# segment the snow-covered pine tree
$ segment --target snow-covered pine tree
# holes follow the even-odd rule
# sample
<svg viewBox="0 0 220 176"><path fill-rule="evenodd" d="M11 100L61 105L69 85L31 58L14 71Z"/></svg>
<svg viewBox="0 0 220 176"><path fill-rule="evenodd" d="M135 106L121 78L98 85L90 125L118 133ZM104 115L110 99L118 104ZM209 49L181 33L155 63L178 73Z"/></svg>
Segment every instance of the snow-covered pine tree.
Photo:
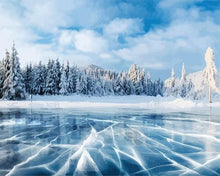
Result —
<svg viewBox="0 0 220 176"><path fill-rule="evenodd" d="M179 91L179 95L182 97L186 97L187 93L187 84L186 75L184 63L183 62L181 74L180 84Z"/></svg>
<svg viewBox="0 0 220 176"><path fill-rule="evenodd" d="M159 83L158 88L159 86L158 91L158 95L163 96L163 92L164 88L163 90L164 84L162 80L160 80L160 77L158 80Z"/></svg>
<svg viewBox="0 0 220 176"><path fill-rule="evenodd" d="M59 60L57 59L54 65L54 69L53 67L54 72L55 86L55 94L57 94L58 96L60 88L59 86L61 77L61 68Z"/></svg>
<svg viewBox="0 0 220 176"><path fill-rule="evenodd" d="M12 67L11 63L10 54L6 49L6 57L4 61L5 75L5 76L4 80L3 85L2 97L7 98L8 90L9 92L10 87L9 87L11 83L10 84L11 80L11 74L12 68L10 67Z"/></svg>
<svg viewBox="0 0 220 176"><path fill-rule="evenodd" d="M95 93L95 81L92 75L87 75L86 79L87 77L87 93L90 95L94 95Z"/></svg>
<svg viewBox="0 0 220 176"><path fill-rule="evenodd" d="M189 98L193 97L195 100L196 94L194 90L194 85L191 79L189 79L187 85L187 93L186 97L191 97Z"/></svg>
<svg viewBox="0 0 220 176"><path fill-rule="evenodd" d="M38 88L39 84L39 81L38 81L40 73L40 70L38 69L38 65L34 65L32 71L32 78L31 83L32 81L31 88L32 86L31 90L31 94L36 95L39 93L39 86Z"/></svg>
<svg viewBox="0 0 220 176"><path fill-rule="evenodd" d="M46 79L44 78L47 78L46 71L46 69L44 65L43 66L40 60L39 64L34 67L33 71L32 75L33 73L33 80L32 87L33 85L32 91L33 89L32 93L36 95L36 94L43 95L45 92L46 83Z"/></svg>
<svg viewBox="0 0 220 176"><path fill-rule="evenodd" d="M212 90L214 90L219 93L220 93L219 89L217 88L215 78L217 71L215 64L214 52L212 48L208 47L206 51L205 56L206 66L203 73L205 78L207 79L209 86L209 102L212 103L212 97L211 99Z"/></svg>
<svg viewBox="0 0 220 176"><path fill-rule="evenodd" d="M21 72L19 60L17 51L15 47L15 45L13 42L11 57L9 57L9 53L7 51L6 56L6 78L4 82L4 87L3 98L11 100L18 100L25 99L25 89L24 80ZM8 59L9 58L11 59Z"/></svg>
<svg viewBox="0 0 220 176"><path fill-rule="evenodd" d="M76 93L76 88L78 77L79 71L77 67L76 66L72 66L74 67L69 68L69 73L67 79L67 90L69 94Z"/></svg>
<svg viewBox="0 0 220 176"><path fill-rule="evenodd" d="M187 95L187 87L188 89L186 82L181 82L179 90L179 95L182 97L186 97Z"/></svg>
<svg viewBox="0 0 220 176"><path fill-rule="evenodd" d="M44 95L46 91L46 84L47 78L46 80L47 76L47 69L46 65L42 64L41 63L40 61L41 66L39 66L40 70L41 70L40 79L40 92L39 93L40 95Z"/></svg>
<svg viewBox="0 0 220 176"><path fill-rule="evenodd" d="M186 97L190 95L188 94L192 94L192 83L190 79L189 82L186 78L186 73L184 64L183 62L181 76L179 91L179 95L182 97Z"/></svg>
<svg viewBox="0 0 220 176"><path fill-rule="evenodd" d="M85 72L86 71L81 71L79 74L78 80L76 86L76 92L79 94L84 94L84 95L88 94L87 87L87 78Z"/></svg>
<svg viewBox="0 0 220 176"><path fill-rule="evenodd" d="M154 87L153 96L157 96L158 95L163 96L163 83L160 79L160 78L154 82Z"/></svg>
<svg viewBox="0 0 220 176"><path fill-rule="evenodd" d="M56 91L56 84L54 70L54 64L55 66L54 60L51 60L49 59L47 67L47 73L46 84L46 88L45 90L47 95L55 95Z"/></svg>
<svg viewBox="0 0 220 176"><path fill-rule="evenodd" d="M113 85L111 78L111 74L109 70L108 70L103 78L103 86L104 90L102 91L104 91L104 95L113 95L114 94Z"/></svg>
<svg viewBox="0 0 220 176"><path fill-rule="evenodd" d="M68 81L69 72L70 68L69 65L69 61L67 61L66 68L65 67L66 77Z"/></svg>
<svg viewBox="0 0 220 176"><path fill-rule="evenodd" d="M146 95L149 96L153 96L154 92L153 91L153 85L150 74L151 73L147 72L147 77L146 90Z"/></svg>
<svg viewBox="0 0 220 176"><path fill-rule="evenodd" d="M129 78L132 82L134 90L135 95L137 91L137 88L138 84L137 86L138 78L138 72L136 64L132 64L130 68L129 67L128 76Z"/></svg>
<svg viewBox="0 0 220 176"><path fill-rule="evenodd" d="M1 62L0 60L0 98L2 98L3 94L3 89L5 77L5 69L4 62L5 64L4 58Z"/></svg>
<svg viewBox="0 0 220 176"><path fill-rule="evenodd" d="M123 95L127 95L127 92L129 92L127 85L126 73L123 71L122 72L120 75L121 79L120 77L123 91Z"/></svg>
<svg viewBox="0 0 220 176"><path fill-rule="evenodd" d="M134 64L129 68L128 75L129 78L132 82L134 87L134 92L136 95L140 95L144 93L144 89L146 89L145 86L146 86L146 82L144 76L145 78L145 72L136 66L136 64Z"/></svg>
<svg viewBox="0 0 220 176"><path fill-rule="evenodd" d="M32 94L33 84L33 71L31 63L30 65L26 65L26 67L24 73L24 80L26 91L27 93Z"/></svg>
<svg viewBox="0 0 220 176"><path fill-rule="evenodd" d="M172 68L171 73L171 88L174 88L175 86L175 75L174 68Z"/></svg>
<svg viewBox="0 0 220 176"><path fill-rule="evenodd" d="M186 73L184 63L183 63L182 67L181 78L181 82L185 82L186 80Z"/></svg>
<svg viewBox="0 0 220 176"><path fill-rule="evenodd" d="M122 80L122 73L118 74L118 75L114 83L114 94L117 95L124 95L124 92Z"/></svg>
<svg viewBox="0 0 220 176"><path fill-rule="evenodd" d="M134 87L132 82L127 76L126 82L127 80L126 87L126 94L129 95L133 95L134 93Z"/></svg>
<svg viewBox="0 0 220 176"><path fill-rule="evenodd" d="M146 85L145 73L145 69L142 69L140 72L140 81L142 88L141 94L146 94L146 90L147 92L146 88L147 90Z"/></svg>
<svg viewBox="0 0 220 176"><path fill-rule="evenodd" d="M104 85L103 81L100 77L96 77L98 78L95 78L95 84L94 89L96 97L97 96L103 96L105 94L104 89Z"/></svg>
<svg viewBox="0 0 220 176"><path fill-rule="evenodd" d="M112 81L105 79L104 78L103 83L104 91L103 89L104 95L113 95L114 93Z"/></svg>
<svg viewBox="0 0 220 176"><path fill-rule="evenodd" d="M141 83L138 79L138 81L135 85L135 94L137 95L141 95L143 91L143 88Z"/></svg>
<svg viewBox="0 0 220 176"><path fill-rule="evenodd" d="M60 87L59 94L63 95L67 95L68 91L67 93L67 81L66 72L64 66L65 65L62 65L61 70L61 78L59 86Z"/></svg>
<svg viewBox="0 0 220 176"><path fill-rule="evenodd" d="M175 77L175 73L173 68L172 67L171 73L171 77L165 81L164 90L164 92L166 96L170 96L171 95L176 97L177 96L179 92L178 93L178 89L179 91L177 81L178 81Z"/></svg>
<svg viewBox="0 0 220 176"><path fill-rule="evenodd" d="M122 83L124 91L124 94L127 95L132 95L134 93L134 89L132 81L128 78L127 74L123 72L122 77Z"/></svg>
<svg viewBox="0 0 220 176"><path fill-rule="evenodd" d="M137 68L136 64L132 64L130 68L129 67L128 75L130 79L131 79L133 83L137 82Z"/></svg>

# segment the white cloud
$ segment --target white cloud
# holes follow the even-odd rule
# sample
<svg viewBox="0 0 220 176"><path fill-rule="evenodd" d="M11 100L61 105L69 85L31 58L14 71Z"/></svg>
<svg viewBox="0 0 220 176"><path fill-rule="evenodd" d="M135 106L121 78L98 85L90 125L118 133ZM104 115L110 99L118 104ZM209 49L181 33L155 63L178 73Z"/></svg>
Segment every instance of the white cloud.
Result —
<svg viewBox="0 0 220 176"><path fill-rule="evenodd" d="M118 63L136 63L151 69L161 69L170 67L186 62L186 68L194 65L194 68L199 68L204 62L203 58L205 50L209 46L213 47L216 52L216 61L218 65L220 54L220 26L217 17L220 11L211 12L207 13L193 6L187 9L181 8L194 2L197 0L176 1L168 0L164 0L159 3L158 7L169 13L171 22L165 26L156 27L144 34L143 27L143 19L120 16L119 6L115 6L109 5L110 1L97 0L95 4L93 1L85 0L76 1L68 0L63 1L55 0L47 1L21 0L16 3L5 1L0 1L0 57L3 58L6 48L10 48L14 39L23 65L30 62L35 63L41 60L45 60L59 57L61 61L69 59L71 63L80 65L93 63L100 65L115 65L119 68ZM122 36L123 44L117 39ZM37 41L42 39L44 44L40 44Z"/></svg>
<svg viewBox="0 0 220 176"><path fill-rule="evenodd" d="M165 69L167 65L163 62L162 58L158 57L160 56L160 53L164 53L164 49L163 45L160 44L160 41L156 42L149 42L144 36L134 40L136 40L135 42L132 38L131 41L134 41L134 43L130 42L130 47L114 51L114 53L122 59L128 61L132 63L132 62L143 66L147 68L154 69Z"/></svg>
<svg viewBox="0 0 220 176"><path fill-rule="evenodd" d="M107 35L116 35L116 36L121 34L124 35L134 34L138 33L143 32L143 25L141 19L130 19L132 18L125 19L121 19L117 18L113 20L109 23L109 24L105 26L104 31L106 34Z"/></svg>
<svg viewBox="0 0 220 176"><path fill-rule="evenodd" d="M149 32L144 35L138 37L132 38L127 39L129 47L123 48L124 49L115 50L114 53L123 59L128 61L132 61L138 64L143 65L148 68L155 69L169 68L178 64L180 65L183 61L188 66L192 68L192 64L196 68L203 66L204 62L204 53L207 47L210 46L215 47L216 51L220 51L220 42L217 36L220 36L220 26L210 21L199 22L195 21L182 21L176 20L167 27L163 29L159 29Z"/></svg>
<svg viewBox="0 0 220 176"><path fill-rule="evenodd" d="M89 30L83 30L75 34L74 38L75 48L81 51L86 52L99 53L105 51L107 48L107 44L105 40L97 33L93 31Z"/></svg>
<svg viewBox="0 0 220 176"><path fill-rule="evenodd" d="M21 5L25 8L24 13L24 17L33 27L37 28L46 32L56 33L59 28L73 27L88 28L92 28L101 27L103 23L110 21L114 17L118 10L118 9L112 6L109 2L105 1L105 3L101 0L92 1L90 0L62 0L64 1L56 0L45 1L27 0L22 0ZM105 14L108 12L112 12L107 15Z"/></svg>
<svg viewBox="0 0 220 176"><path fill-rule="evenodd" d="M106 53L101 53L100 56L101 58L106 59L111 59L112 57L110 54Z"/></svg>
<svg viewBox="0 0 220 176"><path fill-rule="evenodd" d="M92 30L83 30L79 31L73 30L66 30L62 31L60 36L59 39L59 44L65 46L71 45L75 46L75 50L76 49L83 52L100 53L105 51L106 49L107 51L107 41L100 35L96 32Z"/></svg>
<svg viewBox="0 0 220 176"><path fill-rule="evenodd" d="M184 1L180 0L161 0L159 4L158 5L159 7L164 8L173 8L173 9L178 7L182 7L190 4L194 4L196 2L200 2L203 0L182 0Z"/></svg>
<svg viewBox="0 0 220 176"><path fill-rule="evenodd" d="M77 32L78 31L68 30L65 30L61 31L61 33L58 39L59 44L62 46L66 46L70 45L73 46L74 44L74 38Z"/></svg>

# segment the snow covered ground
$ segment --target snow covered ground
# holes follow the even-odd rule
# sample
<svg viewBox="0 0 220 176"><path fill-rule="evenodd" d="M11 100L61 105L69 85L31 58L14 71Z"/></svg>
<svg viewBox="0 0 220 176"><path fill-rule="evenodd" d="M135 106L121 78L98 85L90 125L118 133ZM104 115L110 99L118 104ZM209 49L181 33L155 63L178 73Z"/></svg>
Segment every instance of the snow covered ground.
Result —
<svg viewBox="0 0 220 176"><path fill-rule="evenodd" d="M193 100L178 98L167 97L163 97L157 96L159 97L139 96L115 96L95 97L83 96L75 95L73 96L33 96L33 100L31 103L29 100L23 101L8 101L0 100L0 108L78 108L91 107L89 108L96 107L106 107L129 108L139 108L152 109L156 108L163 109L188 109L198 107L220 107L220 100L214 100L212 104L209 104L207 100L201 100L197 101Z"/></svg>

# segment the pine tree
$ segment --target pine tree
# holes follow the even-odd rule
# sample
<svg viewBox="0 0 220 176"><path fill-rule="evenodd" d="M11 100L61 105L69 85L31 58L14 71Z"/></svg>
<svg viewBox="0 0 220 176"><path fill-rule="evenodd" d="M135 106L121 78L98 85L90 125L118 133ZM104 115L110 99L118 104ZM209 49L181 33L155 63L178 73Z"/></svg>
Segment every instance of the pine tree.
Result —
<svg viewBox="0 0 220 176"><path fill-rule="evenodd" d="M175 86L175 73L173 68L172 67L171 74L171 88L174 88Z"/></svg>
<svg viewBox="0 0 220 176"><path fill-rule="evenodd" d="M39 95L44 95L46 91L46 84L47 78L46 80L47 76L47 67L44 65L42 64L41 66L41 61L40 63L41 67L40 65L39 67L41 71L40 78L40 90Z"/></svg>
<svg viewBox="0 0 220 176"><path fill-rule="evenodd" d="M65 69L66 75L67 80L68 80L70 67L69 66L69 61L67 61L67 64Z"/></svg>
<svg viewBox="0 0 220 176"><path fill-rule="evenodd" d="M30 65L26 65L26 67L24 73L24 80L26 91L27 93L32 94L33 84L33 71L31 63Z"/></svg>
<svg viewBox="0 0 220 176"><path fill-rule="evenodd" d="M132 95L134 92L134 90L132 82L128 77L126 73L123 72L122 76L121 80L122 78L122 83L125 96L126 95Z"/></svg>
<svg viewBox="0 0 220 176"><path fill-rule="evenodd" d="M59 94L63 95L67 95L68 91L67 93L67 81L66 72L64 68L64 65L62 65L61 70L61 78L59 86L60 90L59 89Z"/></svg>
<svg viewBox="0 0 220 176"><path fill-rule="evenodd" d="M96 78L95 81L94 91L96 96L103 96L105 94L104 89L104 84L102 79L100 78Z"/></svg>
<svg viewBox="0 0 220 176"><path fill-rule="evenodd" d="M36 94L43 95L45 92L46 83L46 79L44 78L47 78L46 71L46 69L44 65L42 65L41 60L38 65L34 67L33 72L33 86L32 91L33 89L32 93L36 95Z"/></svg>
<svg viewBox="0 0 220 176"><path fill-rule="evenodd" d="M186 74L184 64L182 66L181 78L179 91L179 95L182 97L186 97L188 92L187 93L188 89L188 83L186 79Z"/></svg>
<svg viewBox="0 0 220 176"><path fill-rule="evenodd" d="M111 78L111 74L109 70L108 70L103 78L103 83L104 91L104 95L113 95L114 94L113 85Z"/></svg>
<svg viewBox="0 0 220 176"><path fill-rule="evenodd" d="M181 78L181 82L187 81L186 80L186 73L184 63L183 63L182 67Z"/></svg>
<svg viewBox="0 0 220 176"><path fill-rule="evenodd" d="M118 74L118 75L114 83L114 94L117 95L124 95L124 91L122 79L121 80L122 76L122 73Z"/></svg>
<svg viewBox="0 0 220 176"><path fill-rule="evenodd" d="M79 73L78 82L77 80L76 90L78 94L86 94L84 95L88 94L87 85L87 79L86 75L84 71L83 71Z"/></svg>
<svg viewBox="0 0 220 176"><path fill-rule="evenodd" d="M58 96L60 88L59 86L61 77L61 68L59 60L57 59L55 64L54 65L54 69L53 67L54 72L55 86L55 94L57 94Z"/></svg>
<svg viewBox="0 0 220 176"><path fill-rule="evenodd" d="M16 100L25 99L25 90L24 80L21 72L19 60L17 50L15 49L15 45L13 42L12 53L10 57L8 52L6 52L6 78L4 82L4 86L3 88L4 92L3 94L3 98L11 100Z"/></svg>
<svg viewBox="0 0 220 176"><path fill-rule="evenodd" d="M159 79L155 81L154 86L153 96L157 96L158 95L163 96L163 83L160 79L159 77Z"/></svg>
<svg viewBox="0 0 220 176"><path fill-rule="evenodd" d="M75 93L77 92L76 88L77 84L78 74L79 71L77 67L75 66L71 67L73 68L69 68L69 73L67 79L67 89L68 93L73 94L71 93Z"/></svg>
<svg viewBox="0 0 220 176"><path fill-rule="evenodd" d="M175 73L173 68L172 67L171 73L171 77L165 81L164 90L166 96L170 96L171 95L176 97L179 93L179 87L178 89L177 79L175 77Z"/></svg>
<svg viewBox="0 0 220 176"><path fill-rule="evenodd" d="M130 68L128 72L128 76L131 81L132 81L134 88L134 92L136 95L140 95L144 93L145 91L146 93L146 88L145 73L143 69L141 72L140 68L138 68L134 63Z"/></svg>
<svg viewBox="0 0 220 176"><path fill-rule="evenodd" d="M147 80L146 91L146 95L149 96L153 96L154 92L153 94L153 85L149 71L147 74Z"/></svg>
<svg viewBox="0 0 220 176"><path fill-rule="evenodd" d="M158 81L160 82L158 86L159 86L159 89L158 94L161 96L163 96L163 90L164 84L162 80L160 80L160 77Z"/></svg>
<svg viewBox="0 0 220 176"><path fill-rule="evenodd" d="M3 96L3 89L5 78L5 73L6 75L5 70L4 62L5 64L4 58L0 63L0 98L4 97Z"/></svg>
<svg viewBox="0 0 220 176"><path fill-rule="evenodd" d="M12 66L10 57L10 53L6 50L6 56L4 64L5 72L5 78L3 84L3 90L2 94L3 98L7 98L9 90L10 90L11 78Z"/></svg>
<svg viewBox="0 0 220 176"><path fill-rule="evenodd" d="M56 83L54 71L54 60L49 60L48 63L47 67L47 71L46 86L46 90L45 90L47 95L55 95L56 93Z"/></svg>
<svg viewBox="0 0 220 176"><path fill-rule="evenodd" d="M211 95L212 89L219 93L220 93L220 92L217 87L216 84L215 78L217 71L215 64L214 51L209 46L208 49L206 51L205 56L206 66L204 71L204 75L207 80L208 80L209 88L209 100L210 104L212 102L211 97Z"/></svg>
<svg viewBox="0 0 220 176"><path fill-rule="evenodd" d="M142 89L141 94L146 94L146 90L147 92L146 88L147 90L146 85L145 73L145 69L142 69L140 72L140 82Z"/></svg>
<svg viewBox="0 0 220 176"><path fill-rule="evenodd" d="M114 93L112 81L104 79L103 82L104 89L103 92L104 90L104 95L113 95Z"/></svg>
<svg viewBox="0 0 220 176"><path fill-rule="evenodd" d="M95 82L94 78L90 75L87 75L86 79L87 77L87 93L90 95L94 95L95 93Z"/></svg>

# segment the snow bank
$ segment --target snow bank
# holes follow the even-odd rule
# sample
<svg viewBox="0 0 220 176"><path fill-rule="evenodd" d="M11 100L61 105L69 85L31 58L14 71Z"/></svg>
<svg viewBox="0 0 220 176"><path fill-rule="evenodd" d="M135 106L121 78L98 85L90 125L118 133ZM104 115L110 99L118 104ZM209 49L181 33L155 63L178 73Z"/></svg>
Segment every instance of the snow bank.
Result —
<svg viewBox="0 0 220 176"><path fill-rule="evenodd" d="M169 98L159 97L137 96L115 96L97 97L79 96L76 95L72 96L34 96L32 102L28 101L0 101L0 108L87 108L85 107L91 108L96 107L105 108L109 107L122 108L130 108L159 109L186 109L198 107L210 107L208 106L216 107L220 107L220 102L210 104L205 101L199 102L201 101L195 101L179 98L175 98L167 97Z"/></svg>

